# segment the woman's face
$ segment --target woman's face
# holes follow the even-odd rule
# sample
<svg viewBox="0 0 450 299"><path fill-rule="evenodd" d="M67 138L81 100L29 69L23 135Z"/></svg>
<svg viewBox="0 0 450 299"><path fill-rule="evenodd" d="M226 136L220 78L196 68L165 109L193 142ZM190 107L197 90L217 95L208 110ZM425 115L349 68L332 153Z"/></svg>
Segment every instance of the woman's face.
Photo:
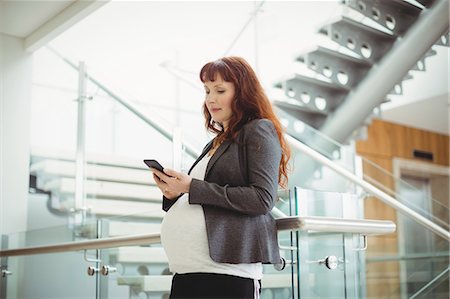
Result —
<svg viewBox="0 0 450 299"><path fill-rule="evenodd" d="M224 81L220 75L221 74L217 74L215 81L206 81L204 84L206 94L205 99L206 106L208 110L211 115L213 120L221 124L224 128L224 131L228 129L229 120L231 119L232 115L232 110L231 106L234 99L235 93L235 88L233 83Z"/></svg>

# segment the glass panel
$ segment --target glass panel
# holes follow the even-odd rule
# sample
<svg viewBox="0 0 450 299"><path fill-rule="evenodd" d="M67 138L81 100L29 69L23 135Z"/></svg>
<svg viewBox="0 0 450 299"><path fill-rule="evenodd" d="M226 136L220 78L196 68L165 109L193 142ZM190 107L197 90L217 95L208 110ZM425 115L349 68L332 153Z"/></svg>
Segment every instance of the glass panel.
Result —
<svg viewBox="0 0 450 299"><path fill-rule="evenodd" d="M359 241L350 234L329 233L299 232L298 236L300 285L300 298L359 298L358 273L356 270L356 264L358 260L358 251L352 250L359 247ZM330 268L326 266L327 262Z"/></svg>
<svg viewBox="0 0 450 299"><path fill-rule="evenodd" d="M300 286L300 297L307 298L358 298L360 290L359 283L361 269L357 264L360 258L360 251L356 250L361 247L361 241L359 237L351 234L312 232L300 231L298 235ZM355 212L358 205L358 197L354 195L335 192L327 192L297 188L295 188L295 203L298 216L317 216L339 218L355 218ZM330 269L326 266L327 262L337 265L335 269Z"/></svg>
<svg viewBox="0 0 450 299"><path fill-rule="evenodd" d="M26 299L71 298L97 298L96 278L88 275L87 270L89 264L85 259L84 251L70 252L48 254L37 254L25 256L11 257L1 257L2 269L12 272L5 277L1 277L2 283L2 290L0 290L0 295L7 299L20 298ZM69 242L81 239L75 236L67 227L53 227L55 228L44 229L21 233L3 236L2 249L13 249L25 247L54 244L64 242ZM95 250L87 255L95 254Z"/></svg>
<svg viewBox="0 0 450 299"><path fill-rule="evenodd" d="M75 241L94 239L97 239L97 226L96 221L85 222L84 226L80 226L75 229L67 225L56 226L14 233L7 235L7 241L5 244L3 249L16 249L25 247L44 246L52 244L65 243L69 243Z"/></svg>
<svg viewBox="0 0 450 299"><path fill-rule="evenodd" d="M440 252L419 254L412 254L400 256L396 255L377 255L373 253L367 256L367 273L366 278L367 298L448 298L449 291L448 280L448 264L449 254L447 250ZM383 253L384 249L379 248L379 252ZM407 273L404 269L411 269ZM383 284L383 288L378 287Z"/></svg>
<svg viewBox="0 0 450 299"><path fill-rule="evenodd" d="M430 173L427 169L426 165L421 169L407 169L395 168L403 173L400 173L395 176L380 166L369 160L364 158L363 161L364 175L364 179L398 200L411 209L448 230L449 228L449 209L448 205L449 191L449 180L448 175ZM396 163L394 160L394 168Z"/></svg>

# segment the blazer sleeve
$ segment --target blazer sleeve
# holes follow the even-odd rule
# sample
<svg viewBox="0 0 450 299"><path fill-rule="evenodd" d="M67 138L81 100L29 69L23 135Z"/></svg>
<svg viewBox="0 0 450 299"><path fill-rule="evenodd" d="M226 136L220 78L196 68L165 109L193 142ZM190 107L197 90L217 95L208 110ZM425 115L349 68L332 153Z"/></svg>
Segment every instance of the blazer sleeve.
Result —
<svg viewBox="0 0 450 299"><path fill-rule="evenodd" d="M245 147L245 154L247 161L247 167L248 185L232 187L228 185L221 186L215 183L194 179L191 182L189 193L189 204L196 204L209 205L231 210L249 215L256 215L267 214L273 208L277 194L278 183L279 165L281 158L281 148L276 130L272 122L266 119L262 119L250 122L243 130L245 129L243 142ZM238 166L236 171L240 171Z"/></svg>

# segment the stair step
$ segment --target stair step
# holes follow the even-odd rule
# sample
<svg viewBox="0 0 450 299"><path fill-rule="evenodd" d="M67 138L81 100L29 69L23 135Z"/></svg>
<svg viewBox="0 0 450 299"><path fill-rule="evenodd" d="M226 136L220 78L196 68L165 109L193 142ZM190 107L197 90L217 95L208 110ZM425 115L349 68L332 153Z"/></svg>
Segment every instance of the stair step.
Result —
<svg viewBox="0 0 450 299"><path fill-rule="evenodd" d="M275 100L273 101L274 105L275 105L281 108L285 108L289 110L301 111L302 112L319 116L324 116L325 118L328 114L323 111L317 110L312 110L307 106L304 105L300 102L295 99L290 98L290 99L279 100Z"/></svg>
<svg viewBox="0 0 450 299"><path fill-rule="evenodd" d="M151 171L147 168L142 169L130 168L126 168L118 166L111 166L92 164L87 164L85 170L87 179L106 181L144 184L147 185L154 184ZM30 172L38 176L40 180L47 181L52 178L65 177L75 177L76 168L75 162L71 161L51 160L45 160L32 164L30 168Z"/></svg>
<svg viewBox="0 0 450 299"><path fill-rule="evenodd" d="M437 45L443 46L450 47L450 41L449 30L447 30L439 39L436 44Z"/></svg>
<svg viewBox="0 0 450 299"><path fill-rule="evenodd" d="M159 223L137 222L127 221L127 219L120 218L117 220L113 220L108 223L109 227L108 232L110 237L116 236L120 236L132 234L140 234L156 232L161 232L161 224ZM157 203L162 216L166 213L161 209L161 205Z"/></svg>
<svg viewBox="0 0 450 299"><path fill-rule="evenodd" d="M142 160L128 157L120 156L116 155L116 154L98 153L87 152L85 156L87 164L108 165L117 166L140 169L147 169L144 163L143 165L143 160L152 157L142 157ZM76 153L73 151L55 149L41 148L36 147L31 150L32 163L44 160L75 161ZM168 162L166 161L159 161L162 162ZM162 164L165 165L170 165L168 164Z"/></svg>
<svg viewBox="0 0 450 299"><path fill-rule="evenodd" d="M403 35L412 25L423 10L412 4L402 0L377 1L369 0L349 0L347 2L349 7L355 10L382 26L392 31L396 35ZM387 20L392 20L392 22L387 23ZM394 24L396 26L390 26Z"/></svg>
<svg viewBox="0 0 450 299"><path fill-rule="evenodd" d="M150 185L142 185L123 183L87 180L85 183L85 191L88 197L104 198L111 199L118 198L132 200L136 200L156 202L162 202L162 193L158 188ZM42 184L38 183L38 187L43 190L48 191L63 196L73 195L75 191L75 178L58 178Z"/></svg>
<svg viewBox="0 0 450 299"><path fill-rule="evenodd" d="M427 70L426 67L426 58L431 57L436 55L437 53L434 49L430 48L425 55L416 62L412 68L412 70L420 71L424 71L423 72Z"/></svg>
<svg viewBox="0 0 450 299"><path fill-rule="evenodd" d="M327 115L333 111L345 98L350 90L346 87L314 78L296 74L286 77L285 81L277 83L274 87L280 87L284 89L287 99L275 101L275 104L284 110L313 127L317 129L321 127Z"/></svg>
<svg viewBox="0 0 450 299"><path fill-rule="evenodd" d="M286 81L277 84L276 86L282 86L286 95L287 96L296 100L304 106L309 108L310 110L328 114L344 100L350 90L346 87L314 78L305 76L298 74L292 75L294 76L287 77Z"/></svg>
<svg viewBox="0 0 450 299"><path fill-rule="evenodd" d="M149 275L147 276L126 276L118 277L117 280L118 285L130 285L135 287L141 292L169 292L171 287L172 275ZM291 288L291 274L264 274L262 281L262 289L283 288Z"/></svg>
<svg viewBox="0 0 450 299"><path fill-rule="evenodd" d="M164 216L165 212L162 210L161 203L144 202L113 199L92 199L88 198L86 201L86 205L90 212L98 216L116 216L125 221L129 219L139 218L150 219L161 221ZM118 229L114 224L114 229L110 229L109 235L123 235L128 234L132 231L138 233L141 231L146 232L143 228L135 228L125 233L125 229ZM155 224L147 224L150 226Z"/></svg>
<svg viewBox="0 0 450 299"><path fill-rule="evenodd" d="M128 263L151 264L165 264L169 262L163 248L161 247L142 247L134 246L132 247L123 247L115 249L110 249L110 257L113 258L116 263L124 264Z"/></svg>
<svg viewBox="0 0 450 299"><path fill-rule="evenodd" d="M324 26L320 32L328 35L330 39L342 46L354 52L373 65L380 60L391 48L396 38L393 36L361 23L344 16L342 16L332 23L331 23Z"/></svg>
<svg viewBox="0 0 450 299"><path fill-rule="evenodd" d="M134 287L135 291L142 292L169 292L171 288L172 275L151 275L147 276L122 276L117 278L117 285L129 285Z"/></svg>
<svg viewBox="0 0 450 299"><path fill-rule="evenodd" d="M334 50L319 46L318 46L303 54L297 58L297 61L303 61L311 70L324 75L330 79L337 85L340 85L349 88L356 86L360 81L362 77L364 77L372 65L367 61L350 56Z"/></svg>
<svg viewBox="0 0 450 299"><path fill-rule="evenodd" d="M326 118L326 114L317 113L316 111L312 111L307 108L300 106L296 103L292 103L284 101L273 101L274 105L280 109L277 111L282 111L291 115L295 118L298 119L316 129L320 128L324 122ZM294 132L288 131L289 134L292 134ZM280 112L277 114L280 116Z"/></svg>
<svg viewBox="0 0 450 299"><path fill-rule="evenodd" d="M436 0L414 0L418 2L426 7L428 7L432 5L435 1Z"/></svg>

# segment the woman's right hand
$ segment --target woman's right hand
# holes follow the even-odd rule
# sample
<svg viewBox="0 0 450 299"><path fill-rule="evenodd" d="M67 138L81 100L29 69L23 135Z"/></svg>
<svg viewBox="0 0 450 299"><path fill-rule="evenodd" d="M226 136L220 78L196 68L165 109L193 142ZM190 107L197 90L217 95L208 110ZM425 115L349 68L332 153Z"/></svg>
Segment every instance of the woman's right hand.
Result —
<svg viewBox="0 0 450 299"><path fill-rule="evenodd" d="M181 195L181 193L171 191L168 189L168 185L162 180L154 173L153 174L153 179L154 179L156 183L158 188L160 189L163 194L167 199L171 200L175 199Z"/></svg>

